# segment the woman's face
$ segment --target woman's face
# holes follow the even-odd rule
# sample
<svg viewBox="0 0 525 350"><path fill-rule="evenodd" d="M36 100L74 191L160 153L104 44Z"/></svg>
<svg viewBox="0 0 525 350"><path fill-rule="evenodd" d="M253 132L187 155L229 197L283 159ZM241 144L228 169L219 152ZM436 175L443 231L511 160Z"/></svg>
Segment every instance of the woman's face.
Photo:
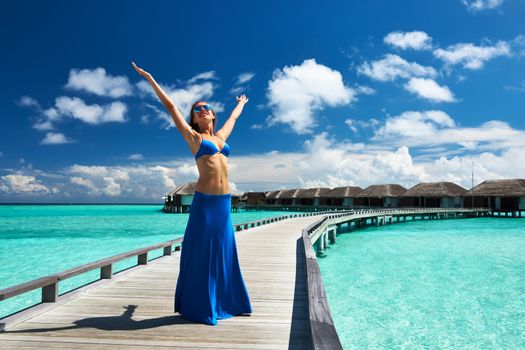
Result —
<svg viewBox="0 0 525 350"><path fill-rule="evenodd" d="M194 122L197 123L202 119L206 119L213 120L215 117L212 111L212 109L208 109L201 107L204 106L208 106L210 105L206 102L202 101L197 103L194 107L194 109L200 110L197 112L193 111L194 115Z"/></svg>

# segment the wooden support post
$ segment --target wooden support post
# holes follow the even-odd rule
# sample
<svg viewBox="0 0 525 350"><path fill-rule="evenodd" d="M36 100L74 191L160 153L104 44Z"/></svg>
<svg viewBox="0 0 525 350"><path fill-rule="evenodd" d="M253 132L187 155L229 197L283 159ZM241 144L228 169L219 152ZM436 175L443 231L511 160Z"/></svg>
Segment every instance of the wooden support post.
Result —
<svg viewBox="0 0 525 350"><path fill-rule="evenodd" d="M56 301L58 297L58 282L42 287L42 302L56 302Z"/></svg>
<svg viewBox="0 0 525 350"><path fill-rule="evenodd" d="M111 279L113 275L112 270L112 264L111 264L109 265L108 265L101 267L100 272L100 279Z"/></svg>
<svg viewBox="0 0 525 350"><path fill-rule="evenodd" d="M148 260L147 257L148 253L147 252L139 255L138 254L138 259L137 261L138 265L147 265Z"/></svg>
<svg viewBox="0 0 525 350"><path fill-rule="evenodd" d="M165 246L163 249L163 256L168 256L172 255L172 245L168 245L170 246Z"/></svg>
<svg viewBox="0 0 525 350"><path fill-rule="evenodd" d="M328 231L328 235L329 243L331 244L335 244L336 242L336 229L333 229Z"/></svg>

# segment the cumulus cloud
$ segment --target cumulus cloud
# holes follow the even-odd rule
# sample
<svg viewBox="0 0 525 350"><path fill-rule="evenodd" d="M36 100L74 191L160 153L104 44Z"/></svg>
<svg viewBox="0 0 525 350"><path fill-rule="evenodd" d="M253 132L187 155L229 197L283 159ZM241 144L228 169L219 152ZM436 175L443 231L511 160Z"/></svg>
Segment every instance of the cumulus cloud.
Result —
<svg viewBox="0 0 525 350"><path fill-rule="evenodd" d="M464 150L475 151L503 151L509 149L525 147L525 132L514 129L505 122L496 120L486 122L476 127L459 127L452 118L443 111L433 110L429 111L408 111L396 116L387 118L384 124L375 133L371 140L379 143L397 146L420 147L446 146L448 150L452 146L459 147Z"/></svg>
<svg viewBox="0 0 525 350"><path fill-rule="evenodd" d="M56 99L55 105L55 109L58 115L77 119L89 124L96 125L111 122L126 122L125 115L127 111L127 106L121 102L115 102L101 106L97 104L87 105L81 98L61 96Z"/></svg>
<svg viewBox="0 0 525 350"><path fill-rule="evenodd" d="M503 2L503 0L462 0L462 3L466 6L469 11L474 12L498 8Z"/></svg>
<svg viewBox="0 0 525 350"><path fill-rule="evenodd" d="M112 76L106 73L105 68L97 68L92 70L88 69L72 69L69 74L68 82L65 87L72 90L81 90L101 96L116 98L133 95L133 88L126 76Z"/></svg>
<svg viewBox="0 0 525 350"><path fill-rule="evenodd" d="M22 194L47 194L51 193L50 189L41 183L41 181L32 176L23 175L19 174L9 174L11 175L0 176L0 190L7 193Z"/></svg>
<svg viewBox="0 0 525 350"><path fill-rule="evenodd" d="M40 105L37 100L29 96L25 95L19 99L18 103L20 106L29 107L34 107L38 109L42 108L40 106Z"/></svg>
<svg viewBox="0 0 525 350"><path fill-rule="evenodd" d="M441 86L431 79L417 78L411 78L404 86L406 90L417 95L419 97L430 100L434 102L454 102L455 98L453 94L447 86Z"/></svg>
<svg viewBox="0 0 525 350"><path fill-rule="evenodd" d="M510 45L504 41L500 41L492 46L477 46L471 43L460 43L452 45L444 49L439 48L434 51L434 56L442 60L449 65L461 65L467 69L476 70L482 68L486 62L500 56L509 56L511 53Z"/></svg>
<svg viewBox="0 0 525 350"><path fill-rule="evenodd" d="M404 32L398 31L394 31L385 36L383 40L387 44L400 49L405 50L407 49L422 50L432 49L432 39L427 33L420 31Z"/></svg>
<svg viewBox="0 0 525 350"><path fill-rule="evenodd" d="M433 67L420 65L414 62L409 62L398 56L393 54L387 54L383 59L370 62L365 62L358 67L358 73L365 75L375 80L384 81L392 81L398 78L402 78L409 79L413 77L434 77L438 74Z"/></svg>
<svg viewBox="0 0 525 350"><path fill-rule="evenodd" d="M45 134L47 135L46 136L41 142L41 144L48 145L61 144L72 143L73 141L69 139L63 134L62 133L49 132Z"/></svg>
<svg viewBox="0 0 525 350"><path fill-rule="evenodd" d="M349 105L355 98L356 92L351 87L345 86L340 72L318 63L313 59L309 59L297 66L286 66L282 69L275 70L269 83L267 92L268 104L273 112L267 119L268 125L283 124L288 125L292 131L301 134L311 133L316 124L314 113L322 110L327 106L334 106Z"/></svg>
<svg viewBox="0 0 525 350"><path fill-rule="evenodd" d="M63 170L70 178L70 183L88 190L86 193L89 197L128 198L141 198L144 200L158 200L166 193L172 190L175 186L175 177L182 182L196 181L196 177L195 172L189 170L189 166L185 167L186 162L173 162L174 166L154 165L122 166L113 166L81 165L76 164Z"/></svg>

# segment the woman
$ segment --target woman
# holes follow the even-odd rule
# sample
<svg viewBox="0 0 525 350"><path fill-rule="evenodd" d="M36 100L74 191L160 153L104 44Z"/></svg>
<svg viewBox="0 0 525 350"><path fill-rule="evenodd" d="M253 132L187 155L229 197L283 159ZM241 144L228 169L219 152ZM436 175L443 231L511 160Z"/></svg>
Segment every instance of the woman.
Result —
<svg viewBox="0 0 525 350"><path fill-rule="evenodd" d="M216 325L218 320L242 314L251 314L252 310L247 290L240 270L233 227L230 214L231 198L227 174L227 159L230 149L226 141L248 100L244 94L237 98L238 104L222 128L215 133L216 116L211 106L204 101L195 101L190 112L190 124L188 124L177 107L149 73L138 67L132 62L134 69L151 84L157 95L173 118L175 125L186 141L195 157L199 176L182 245L179 273L175 296L175 312L180 312L186 319L211 325Z"/></svg>

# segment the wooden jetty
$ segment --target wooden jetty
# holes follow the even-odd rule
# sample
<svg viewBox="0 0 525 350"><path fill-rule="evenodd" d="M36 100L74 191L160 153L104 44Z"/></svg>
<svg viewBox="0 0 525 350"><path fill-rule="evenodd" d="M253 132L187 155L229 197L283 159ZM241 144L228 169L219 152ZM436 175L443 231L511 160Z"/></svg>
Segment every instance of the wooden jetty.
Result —
<svg viewBox="0 0 525 350"><path fill-rule="evenodd" d="M189 322L173 312L174 294L178 273L180 252L177 248L181 240L166 242L105 259L0 291L0 301L38 288L42 289L42 303L0 320L0 349L250 349L342 349L330 313L316 256L324 244L335 243L335 238L342 225L358 227L368 224L383 224L401 222L403 218L430 219L479 216L488 214L487 209L397 209L293 214L277 218L261 220L236 226L236 231L246 231L236 235L240 263L253 306L253 314L219 321L216 327ZM77 290L58 296L59 281L99 268L101 280ZM113 263L135 255L139 266L113 275ZM163 248L164 254L161 258L148 261L148 251Z"/></svg>

